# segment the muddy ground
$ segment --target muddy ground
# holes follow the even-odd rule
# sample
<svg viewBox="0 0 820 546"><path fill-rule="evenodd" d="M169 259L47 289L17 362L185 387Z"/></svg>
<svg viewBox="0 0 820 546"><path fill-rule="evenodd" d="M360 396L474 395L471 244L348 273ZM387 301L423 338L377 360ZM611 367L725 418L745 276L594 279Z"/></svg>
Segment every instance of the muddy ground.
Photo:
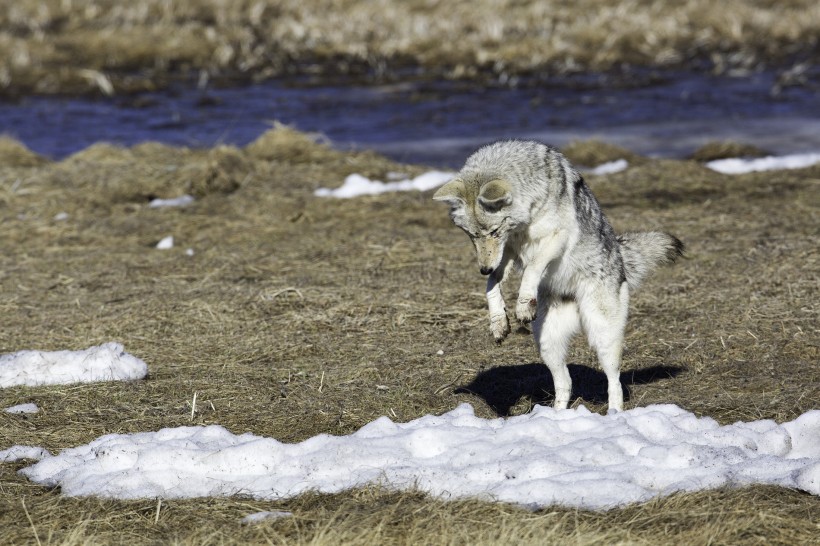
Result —
<svg viewBox="0 0 820 546"><path fill-rule="evenodd" d="M384 414L402 422L471 402L481 416L515 415L552 400L551 381L524 329L496 347L489 332L483 286L469 243L427 191L340 200L313 197L315 188L337 186L352 171L383 179L388 172L420 173L424 167L399 165L370 153L343 154L280 126L247 147L195 150L147 144L128 149L99 144L57 163L40 158L11 139L0 140L0 354L25 349L81 349L115 339L149 364L149 378L137 382L0 389L0 407L34 401L42 411L28 416L0 413L0 447L18 444L41 445L54 452L91 441L101 435L209 423L293 442L321 433L346 434ZM587 178L617 230L665 229L688 244L687 259L654 275L633 298L622 375L628 407L670 402L724 423L760 419L789 420L817 406L820 395L818 356L818 216L820 167L728 177L692 161L651 160L632 156L632 167L620 173ZM807 543L817 538L820 500L805 493L770 487L681 495L602 514L560 509L531 512L511 506L477 502L444 502L413 493L394 493L372 488L331 496L309 495L278 503L226 498L166 502L155 522L156 502L64 498L16 475L23 463L0 464L0 542L57 543L167 542L196 543L472 543L538 541L660 543ZM579 339L569 354L575 387L571 403L603 411L607 387L590 351ZM566 153L578 162L614 159L626 152L592 143L570 146ZM252 527L240 526L239 517L259 509L291 510L294 517ZM198 200L187 208L151 209L150 198L195 195ZM173 250L157 250L154 245L167 234L176 237ZM196 391L198 403L192 420L191 401Z"/></svg>

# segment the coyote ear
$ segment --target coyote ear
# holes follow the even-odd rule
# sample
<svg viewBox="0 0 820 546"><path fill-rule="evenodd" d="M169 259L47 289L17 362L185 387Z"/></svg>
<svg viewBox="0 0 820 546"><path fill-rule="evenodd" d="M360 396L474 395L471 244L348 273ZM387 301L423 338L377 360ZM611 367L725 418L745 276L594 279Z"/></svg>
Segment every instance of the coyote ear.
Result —
<svg viewBox="0 0 820 546"><path fill-rule="evenodd" d="M493 212L497 211L511 204L512 202L511 184L503 180L497 179L484 184L477 199L484 209Z"/></svg>
<svg viewBox="0 0 820 546"><path fill-rule="evenodd" d="M433 200L445 202L453 208L459 208L465 205L466 201L464 196L465 192L465 187L462 181L454 179L440 187L433 196Z"/></svg>

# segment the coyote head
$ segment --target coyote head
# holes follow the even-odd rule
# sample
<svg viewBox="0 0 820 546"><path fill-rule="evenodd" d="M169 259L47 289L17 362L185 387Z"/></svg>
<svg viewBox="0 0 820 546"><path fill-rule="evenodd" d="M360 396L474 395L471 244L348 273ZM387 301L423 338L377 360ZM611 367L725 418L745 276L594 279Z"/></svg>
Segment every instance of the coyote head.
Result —
<svg viewBox="0 0 820 546"><path fill-rule="evenodd" d="M433 199L450 204L450 216L453 222L469 236L476 250L480 271L483 275L489 275L501 265L505 244L509 234L516 226L509 213L513 198L510 183L500 179L493 179L481 184L468 184L457 178L444 185L434 194Z"/></svg>

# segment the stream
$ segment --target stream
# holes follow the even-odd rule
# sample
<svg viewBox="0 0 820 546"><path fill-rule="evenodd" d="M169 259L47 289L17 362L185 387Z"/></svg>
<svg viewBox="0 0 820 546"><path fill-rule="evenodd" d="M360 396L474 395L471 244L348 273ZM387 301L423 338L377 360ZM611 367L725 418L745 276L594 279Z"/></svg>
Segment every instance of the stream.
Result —
<svg viewBox="0 0 820 546"><path fill-rule="evenodd" d="M598 138L647 156L685 157L707 141L733 140L757 146L777 155L820 151L820 70L813 69L796 85L781 85L775 72L760 72L735 78L690 72L647 73L630 79L598 75L558 79L548 84L483 87L463 82L432 82L369 86L354 85L312 86L277 80L239 87L197 89L195 85L135 96L104 98L28 97L12 102L0 101L0 131L24 142L32 150L57 160L99 141L128 146L148 140L192 147L209 147L219 144L246 145L278 121L304 131L321 133L340 149L373 149L399 161L449 168L458 167L469 152L484 142L507 137L536 138L559 147L572 140Z"/></svg>

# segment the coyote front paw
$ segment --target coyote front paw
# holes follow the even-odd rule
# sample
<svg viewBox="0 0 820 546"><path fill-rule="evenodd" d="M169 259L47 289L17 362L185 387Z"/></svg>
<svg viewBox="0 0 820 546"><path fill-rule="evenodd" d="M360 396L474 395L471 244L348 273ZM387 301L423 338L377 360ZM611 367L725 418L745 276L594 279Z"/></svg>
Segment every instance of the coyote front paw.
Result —
<svg viewBox="0 0 820 546"><path fill-rule="evenodd" d="M535 298L523 298L518 300L515 313L516 319L522 323L527 324L536 318L537 301Z"/></svg>
<svg viewBox="0 0 820 546"><path fill-rule="evenodd" d="M496 343L500 344L511 331L510 325L506 313L493 316L490 317L490 328Z"/></svg>

